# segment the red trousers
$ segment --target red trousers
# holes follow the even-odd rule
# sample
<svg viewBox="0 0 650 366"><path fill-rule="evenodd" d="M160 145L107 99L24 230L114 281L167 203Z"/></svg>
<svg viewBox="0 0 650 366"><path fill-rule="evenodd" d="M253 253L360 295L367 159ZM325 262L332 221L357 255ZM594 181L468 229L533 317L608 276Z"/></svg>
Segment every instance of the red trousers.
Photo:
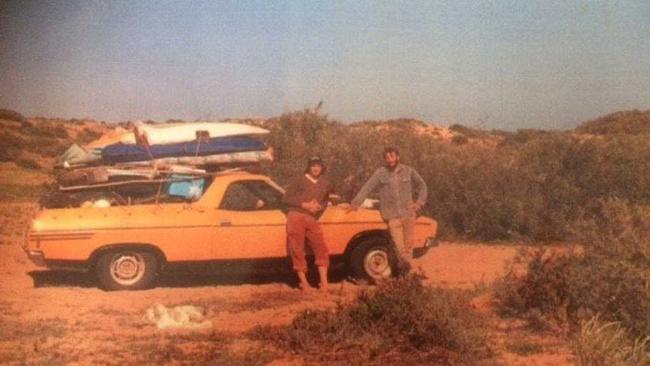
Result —
<svg viewBox="0 0 650 366"><path fill-rule="evenodd" d="M289 211L287 218L287 241L288 251L292 261L294 271L303 272L307 272L307 265L305 257L306 253L306 240L314 253L316 266L325 267L329 267L329 253L323 237L323 233L316 219L310 215L305 214L293 211Z"/></svg>

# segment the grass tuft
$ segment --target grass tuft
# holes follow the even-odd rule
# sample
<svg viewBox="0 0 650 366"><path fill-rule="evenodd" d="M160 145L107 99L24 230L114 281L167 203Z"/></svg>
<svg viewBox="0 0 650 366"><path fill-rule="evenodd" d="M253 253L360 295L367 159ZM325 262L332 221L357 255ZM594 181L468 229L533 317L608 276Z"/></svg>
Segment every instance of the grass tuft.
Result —
<svg viewBox="0 0 650 366"><path fill-rule="evenodd" d="M598 315L582 323L580 329L574 341L574 349L575 349L579 366L631 366L646 365L650 364L650 336L643 338L638 338L632 341L627 331L623 328L619 322L603 322Z"/></svg>

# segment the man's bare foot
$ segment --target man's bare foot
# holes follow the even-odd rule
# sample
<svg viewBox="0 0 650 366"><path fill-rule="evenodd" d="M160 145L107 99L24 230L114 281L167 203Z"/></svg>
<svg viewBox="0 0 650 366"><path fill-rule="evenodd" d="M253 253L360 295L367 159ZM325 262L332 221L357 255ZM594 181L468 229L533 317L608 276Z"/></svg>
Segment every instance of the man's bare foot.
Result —
<svg viewBox="0 0 650 366"><path fill-rule="evenodd" d="M319 290L325 292L329 291L330 288L328 283L320 283L319 288Z"/></svg>
<svg viewBox="0 0 650 366"><path fill-rule="evenodd" d="M306 293L311 291L314 289L307 283L299 283L298 288L304 293Z"/></svg>

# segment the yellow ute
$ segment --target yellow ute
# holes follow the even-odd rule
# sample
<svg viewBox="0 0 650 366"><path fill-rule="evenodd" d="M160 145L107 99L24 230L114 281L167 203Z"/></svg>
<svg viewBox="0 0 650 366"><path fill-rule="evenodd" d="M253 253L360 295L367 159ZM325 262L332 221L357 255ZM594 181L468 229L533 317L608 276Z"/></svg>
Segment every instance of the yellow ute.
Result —
<svg viewBox="0 0 650 366"><path fill-rule="evenodd" d="M41 210L34 219L25 240L24 248L31 260L39 265L51 268L94 271L101 286L109 290L146 288L152 286L161 271L173 265L192 264L217 266L244 261L278 261L278 269L287 265L282 263L287 256L285 227L286 217L281 200L284 191L268 177L244 172L216 175L201 198L193 202L149 204L97 208L91 207ZM344 208L333 205L328 207L320 219L324 234L332 259L343 263L354 276L367 279L383 278L391 275L394 261L390 248L386 226L377 210L362 209L349 212ZM414 254L421 255L436 242L437 222L430 218L420 216L417 221Z"/></svg>

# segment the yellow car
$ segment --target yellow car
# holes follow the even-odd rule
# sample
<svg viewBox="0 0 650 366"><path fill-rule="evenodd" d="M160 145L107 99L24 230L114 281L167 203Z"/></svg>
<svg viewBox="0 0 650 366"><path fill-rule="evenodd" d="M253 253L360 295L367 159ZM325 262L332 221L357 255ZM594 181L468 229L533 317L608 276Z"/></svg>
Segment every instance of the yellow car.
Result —
<svg viewBox="0 0 650 366"><path fill-rule="evenodd" d="M242 172L235 172L212 176L200 198L192 202L142 204L121 206L44 209L38 212L25 239L24 248L30 259L38 265L56 269L94 271L101 286L109 290L128 290L148 288L153 285L159 273L176 265L190 264L222 267L231 263L277 261L280 268L287 257L285 224L286 218L282 203L283 189L266 176ZM345 208L333 205L327 208L319 220L333 261L341 263L356 277L370 280L388 277L393 273L394 262L386 226L377 210L363 209L349 212ZM416 257L424 254L429 247L435 245L437 222L430 218L420 216L417 220L414 253Z"/></svg>

